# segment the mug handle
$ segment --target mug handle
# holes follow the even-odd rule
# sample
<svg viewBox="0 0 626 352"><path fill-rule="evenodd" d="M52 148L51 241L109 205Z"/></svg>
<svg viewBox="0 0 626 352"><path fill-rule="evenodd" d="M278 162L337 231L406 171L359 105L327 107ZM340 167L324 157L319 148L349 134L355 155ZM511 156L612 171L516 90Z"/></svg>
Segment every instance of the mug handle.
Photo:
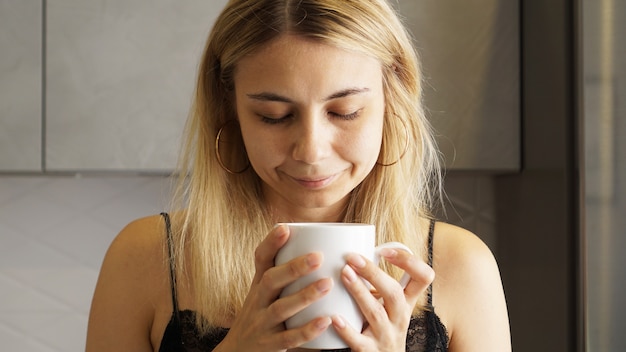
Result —
<svg viewBox="0 0 626 352"><path fill-rule="evenodd" d="M407 252L412 255L414 255L410 248L403 244L399 242L387 242L375 247L375 264L378 265L380 258L380 254L379 254L382 249L389 248L403 250ZM410 280L410 275L405 272L399 281L400 285L405 288Z"/></svg>

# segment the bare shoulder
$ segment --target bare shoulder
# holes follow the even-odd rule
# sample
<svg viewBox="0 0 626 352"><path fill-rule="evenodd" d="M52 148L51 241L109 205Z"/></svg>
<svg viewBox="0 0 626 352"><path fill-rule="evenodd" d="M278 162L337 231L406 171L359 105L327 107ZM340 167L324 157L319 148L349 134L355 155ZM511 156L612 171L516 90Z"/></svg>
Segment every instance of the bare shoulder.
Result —
<svg viewBox="0 0 626 352"><path fill-rule="evenodd" d="M453 225L439 222L435 226L433 266L436 274L433 291L433 302L450 335L450 351L510 351L510 336L507 309L499 269L493 253L481 239L471 232Z"/></svg>
<svg viewBox="0 0 626 352"><path fill-rule="evenodd" d="M442 222L436 222L435 233L434 239L436 250L435 255L439 258L445 258L445 260L441 260L436 263L444 270L450 267L457 269L448 274L454 275L456 273L462 275L464 271L474 272L475 269L479 269L484 266L490 267L496 265L494 257L491 251L481 239L473 233L463 228L450 224Z"/></svg>
<svg viewBox="0 0 626 352"><path fill-rule="evenodd" d="M104 260L118 258L125 262L141 262L149 257L151 257L155 254L155 250L162 251L165 238L165 227L164 222L161 216L157 215L134 220L124 227L116 237L112 243ZM117 257L122 253L122 258Z"/></svg>
<svg viewBox="0 0 626 352"><path fill-rule="evenodd" d="M146 277L145 274L153 271L162 269L164 263L165 227L161 216L151 216L133 221L123 228L111 244L106 254L103 264L100 276L106 278L108 274L114 274L115 277L122 279L132 279L132 282L148 280L153 276Z"/></svg>
<svg viewBox="0 0 626 352"><path fill-rule="evenodd" d="M151 332L157 306L162 306L163 297L167 297L168 288L166 279L167 267L164 255L165 227L160 216L152 216L133 221L120 232L111 244L106 254L102 265L91 306L87 338L87 351L129 350L140 351L152 351L151 340Z"/></svg>

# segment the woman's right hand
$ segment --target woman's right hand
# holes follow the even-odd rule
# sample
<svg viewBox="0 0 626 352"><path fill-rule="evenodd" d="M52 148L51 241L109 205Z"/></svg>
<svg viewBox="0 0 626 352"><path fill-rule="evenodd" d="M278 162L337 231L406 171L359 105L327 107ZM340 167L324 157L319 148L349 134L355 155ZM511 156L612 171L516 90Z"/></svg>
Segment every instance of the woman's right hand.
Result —
<svg viewBox="0 0 626 352"><path fill-rule="evenodd" d="M274 266L274 259L278 251L286 242L289 236L288 226L281 225L274 228L256 249L255 256L255 262L256 272L247 297L240 313L236 316L228 334L214 351L283 351L300 345L315 338L328 328L331 323L330 317L320 317L298 328L286 330L284 324L285 320L327 294L330 290L333 284L330 278L318 280L295 294L279 298L282 289L299 278L312 272L320 267L323 257L321 253L315 252L294 259L280 266Z"/></svg>

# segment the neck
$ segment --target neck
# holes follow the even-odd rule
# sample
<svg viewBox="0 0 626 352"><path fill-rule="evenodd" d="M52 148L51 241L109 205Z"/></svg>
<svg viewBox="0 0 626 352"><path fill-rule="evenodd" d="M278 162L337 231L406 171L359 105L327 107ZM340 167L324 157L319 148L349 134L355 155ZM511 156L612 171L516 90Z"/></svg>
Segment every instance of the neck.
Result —
<svg viewBox="0 0 626 352"><path fill-rule="evenodd" d="M292 208L284 209L268 205L272 220L276 223L283 222L343 222L347 209L347 202L343 202L346 203L337 206L320 208Z"/></svg>

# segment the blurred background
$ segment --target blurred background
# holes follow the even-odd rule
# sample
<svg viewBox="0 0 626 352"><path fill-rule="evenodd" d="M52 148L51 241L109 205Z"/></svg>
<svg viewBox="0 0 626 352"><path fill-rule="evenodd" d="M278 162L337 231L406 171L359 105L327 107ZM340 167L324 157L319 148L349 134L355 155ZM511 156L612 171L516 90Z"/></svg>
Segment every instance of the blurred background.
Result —
<svg viewBox="0 0 626 352"><path fill-rule="evenodd" d="M447 200L441 218L474 231L489 245L498 260L507 297L514 351L626 351L626 303L626 277L622 272L626 259L619 251L626 249L626 188L622 180L626 171L626 44L619 38L626 34L626 3L612 0L473 0L393 0L411 31L423 61L426 105L445 159ZM167 177L175 165L181 134L191 98L197 65L209 29L226 0L46 0L0 0L0 298L0 342L9 351L83 351L89 306L101 261L112 238L131 220L167 209L170 181Z"/></svg>

